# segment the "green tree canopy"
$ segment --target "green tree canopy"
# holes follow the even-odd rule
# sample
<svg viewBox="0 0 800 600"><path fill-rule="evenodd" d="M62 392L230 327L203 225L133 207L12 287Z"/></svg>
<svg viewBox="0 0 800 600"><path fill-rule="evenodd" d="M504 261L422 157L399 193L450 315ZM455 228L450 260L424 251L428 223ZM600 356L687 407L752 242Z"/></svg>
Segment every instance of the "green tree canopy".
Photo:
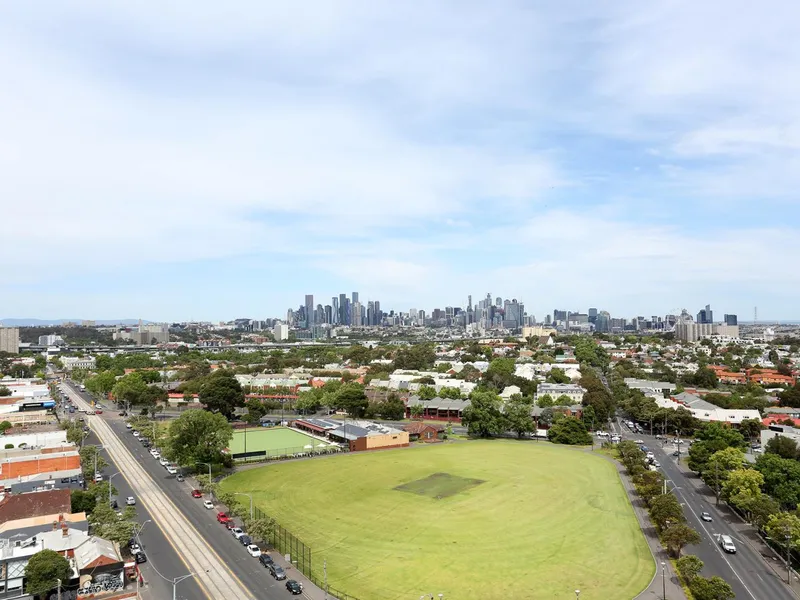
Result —
<svg viewBox="0 0 800 600"><path fill-rule="evenodd" d="M228 418L232 417L235 409L244 406L245 396L240 384L232 373L227 371L217 371L206 378L200 389L200 400L209 411L216 412Z"/></svg>
<svg viewBox="0 0 800 600"><path fill-rule="evenodd" d="M71 579L72 571L69 561L58 552L48 549L44 549L31 556L25 568L26 593L36 595L42 595L56 588L59 580L65 583Z"/></svg>
<svg viewBox="0 0 800 600"><path fill-rule="evenodd" d="M564 417L566 418L556 419L547 431L549 441L553 443L572 445L587 445L592 443L592 437L587 431L586 427L582 421L576 418L570 417Z"/></svg>
<svg viewBox="0 0 800 600"><path fill-rule="evenodd" d="M721 578L717 576L706 578L697 576L690 584L690 589L695 600L731 600L736 596L730 585Z"/></svg>
<svg viewBox="0 0 800 600"><path fill-rule="evenodd" d="M506 429L506 420L500 409L503 403L498 395L490 391L476 391L471 394L471 404L465 408L463 413L462 424L467 426L469 435L486 438L502 434Z"/></svg>
<svg viewBox="0 0 800 600"><path fill-rule="evenodd" d="M676 560L676 565L677 569L683 579L690 584L700 573L704 565L703 561L694 555L685 555Z"/></svg>
<svg viewBox="0 0 800 600"><path fill-rule="evenodd" d="M763 454L757 458L755 467L764 477L763 491L771 496L785 509L794 510L800 502L800 462L793 459L785 459L775 454Z"/></svg>
<svg viewBox="0 0 800 600"><path fill-rule="evenodd" d="M672 556L676 558L680 556L682 548L687 545L698 544L702 541L698 532L684 523L671 524L668 528L664 530L661 537L663 542Z"/></svg>
<svg viewBox="0 0 800 600"><path fill-rule="evenodd" d="M337 407L347 412L350 417L357 418L363 418L369 404L366 396L364 392L364 386L355 382L351 382L341 386L336 395Z"/></svg>
<svg viewBox="0 0 800 600"><path fill-rule="evenodd" d="M168 437L166 441L167 455L180 465L185 466L193 465L199 462L214 463L222 461L222 451L227 448L233 435L233 431L231 425L223 415L198 409L191 409L184 412L170 424Z"/></svg>
<svg viewBox="0 0 800 600"><path fill-rule="evenodd" d="M777 455L785 459L796 459L798 456L798 448L797 444L793 439L780 435L776 435L768 441L765 447L765 452Z"/></svg>

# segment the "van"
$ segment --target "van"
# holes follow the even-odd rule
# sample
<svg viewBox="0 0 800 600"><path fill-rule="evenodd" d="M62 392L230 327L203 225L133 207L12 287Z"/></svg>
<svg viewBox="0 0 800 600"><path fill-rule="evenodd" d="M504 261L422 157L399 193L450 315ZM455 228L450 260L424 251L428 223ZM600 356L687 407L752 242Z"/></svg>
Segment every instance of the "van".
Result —
<svg viewBox="0 0 800 600"><path fill-rule="evenodd" d="M609 435L609 433L604 431L599 431L595 434L599 437L608 437Z"/></svg>
<svg viewBox="0 0 800 600"><path fill-rule="evenodd" d="M731 537L727 535L720 535L720 545L725 552L735 554L736 552L736 548Z"/></svg>

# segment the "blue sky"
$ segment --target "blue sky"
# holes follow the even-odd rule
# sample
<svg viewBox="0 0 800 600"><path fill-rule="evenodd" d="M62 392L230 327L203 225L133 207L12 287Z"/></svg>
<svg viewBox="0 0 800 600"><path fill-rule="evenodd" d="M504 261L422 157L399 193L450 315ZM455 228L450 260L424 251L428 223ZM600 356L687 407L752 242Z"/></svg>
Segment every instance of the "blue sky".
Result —
<svg viewBox="0 0 800 600"><path fill-rule="evenodd" d="M800 77L800 6L793 2L667 1L386 3L345 1L305 3L302 10L279 2L90 2L6 3L0 6L0 282L0 317L195 319L280 316L310 293L322 304L340 292L360 291L362 300L379 299L384 310L466 305L466 294L518 297L537 318L556 308L583 309L593 306L623 316L662 314L685 307L694 313L703 305L749 319L756 304L761 318L798 318L800 241Z"/></svg>

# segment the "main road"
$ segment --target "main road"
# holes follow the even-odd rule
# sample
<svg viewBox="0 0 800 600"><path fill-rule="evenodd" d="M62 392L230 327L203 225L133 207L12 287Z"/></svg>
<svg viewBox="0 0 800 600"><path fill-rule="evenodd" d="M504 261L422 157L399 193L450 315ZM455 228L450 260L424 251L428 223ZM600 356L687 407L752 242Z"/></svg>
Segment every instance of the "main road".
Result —
<svg viewBox="0 0 800 600"><path fill-rule="evenodd" d="M703 575L707 576L718 575L730 584L738 600L797 600L796 596L778 573L786 573L777 562L777 573L765 560L776 561L773 556L763 557L745 536L746 528L741 525L728 507L716 506L714 495L701 480L684 472L677 464L679 457L674 457L673 452L680 446L681 457L685 456L687 444L678 446L671 443L662 446L662 442L649 435L634 434L618 421L619 428L627 439L642 439L661 465L661 471L667 479L667 484L682 504L687 523L702 536L701 544L686 547L685 552L699 557L704 563ZM720 535L729 535L734 541L737 550L736 554L726 554L719 545ZM702 521L700 514L707 511L713 518L711 522Z"/></svg>
<svg viewBox="0 0 800 600"><path fill-rule="evenodd" d="M209 553L226 566L239 584L250 592L240 598L254 598L269 600L285 599L290 596L283 581L276 581L259 562L248 554L243 546L232 536L228 530L215 521L216 511L204 509L202 499L192 498L190 485L186 482L181 483L153 458L126 427L124 419L116 417L116 411L110 410L87 419L102 419L101 423L137 464L159 488L171 505L175 507L188 522L196 536L209 547ZM73 393L89 406L90 396L73 386L69 386ZM206 596L212 600L223 597L212 594Z"/></svg>

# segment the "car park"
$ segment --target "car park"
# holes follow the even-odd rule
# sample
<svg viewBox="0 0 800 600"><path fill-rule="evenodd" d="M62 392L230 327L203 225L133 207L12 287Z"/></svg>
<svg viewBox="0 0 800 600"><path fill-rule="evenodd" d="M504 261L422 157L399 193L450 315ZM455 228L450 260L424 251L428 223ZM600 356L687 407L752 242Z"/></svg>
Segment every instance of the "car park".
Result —
<svg viewBox="0 0 800 600"><path fill-rule="evenodd" d="M254 544L250 544L246 546L246 548L247 552L252 556L258 559L261 555L261 551L259 547Z"/></svg>
<svg viewBox="0 0 800 600"><path fill-rule="evenodd" d="M204 507L207 509L214 509L214 503L209 500L205 500L203 503Z"/></svg>
<svg viewBox="0 0 800 600"><path fill-rule="evenodd" d="M286 579L286 574L282 567L274 563L272 563L266 566L271 575L277 580L282 580Z"/></svg>
<svg viewBox="0 0 800 600"><path fill-rule="evenodd" d="M231 530L232 535L238 540L240 537L244 535L244 531L240 528L236 527Z"/></svg>
<svg viewBox="0 0 800 600"><path fill-rule="evenodd" d="M711 515L707 512L702 512L701 514L701 518L703 521L710 522L712 521L712 519Z"/></svg>
<svg viewBox="0 0 800 600"><path fill-rule="evenodd" d="M286 583L286 588L290 591L292 595L298 595L302 594L303 589L302 584L294 580L288 580Z"/></svg>
<svg viewBox="0 0 800 600"><path fill-rule="evenodd" d="M193 489L191 492L191 496L194 498L202 498L202 493L201 491L197 489Z"/></svg>
<svg viewBox="0 0 800 600"><path fill-rule="evenodd" d="M134 497L132 496L128 496L126 499L126 505L131 506L132 506L136 505L136 501Z"/></svg>
<svg viewBox="0 0 800 600"><path fill-rule="evenodd" d="M267 553L263 553L259 556L259 560L262 565L266 567L274 562L271 556Z"/></svg>

